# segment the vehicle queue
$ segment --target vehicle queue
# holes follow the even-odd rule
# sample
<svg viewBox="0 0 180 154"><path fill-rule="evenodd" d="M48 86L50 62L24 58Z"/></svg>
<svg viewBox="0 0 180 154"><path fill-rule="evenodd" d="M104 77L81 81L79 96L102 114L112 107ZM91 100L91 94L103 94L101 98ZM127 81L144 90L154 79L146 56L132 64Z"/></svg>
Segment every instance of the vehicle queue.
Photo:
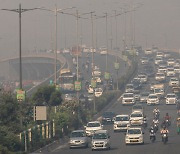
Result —
<svg viewBox="0 0 180 154"><path fill-rule="evenodd" d="M171 127L171 117L168 112L164 115L159 114L161 112L158 108L159 105L167 105L171 104L177 106L177 114L180 109L179 107L178 109L180 96L179 85L180 65L179 60L172 57L168 54L162 51L150 52L149 51L144 53L142 61L140 60L141 65L138 73L125 88L125 91L117 101L122 104L124 108L131 105L132 109L130 113L126 113L116 114L112 112L108 114L110 111L105 112L102 116L101 121L93 121L89 122L84 128L85 137L86 139L88 135L92 139L87 140L87 144L83 143L86 141L81 141L77 138L74 142L71 137L70 140L69 146L72 147L72 142L75 144L75 147L80 147L84 144L84 147L91 147L92 150L103 149L110 149L112 145L111 146L110 136L108 132L105 128L105 124L113 124L114 133L121 132L125 132L124 140L125 144L144 144L144 130L148 129L149 134L149 138L151 142L155 142L157 138L157 134L160 133L162 138L162 141L165 145L168 141L169 132L168 128ZM146 112L145 108L147 108L150 106L154 106L154 109L152 111L153 119L147 121ZM146 71L148 70L147 67L153 67L154 75L149 75ZM177 116L177 133L180 133L180 127L178 115ZM178 91L173 92L175 87ZM148 61L143 62L145 58Z"/></svg>

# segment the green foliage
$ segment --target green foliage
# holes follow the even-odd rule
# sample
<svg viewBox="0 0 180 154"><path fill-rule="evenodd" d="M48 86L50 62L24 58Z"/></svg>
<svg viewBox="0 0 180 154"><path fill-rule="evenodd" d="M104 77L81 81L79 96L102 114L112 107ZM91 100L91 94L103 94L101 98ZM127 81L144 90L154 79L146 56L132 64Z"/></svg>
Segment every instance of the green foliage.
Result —
<svg viewBox="0 0 180 154"><path fill-rule="evenodd" d="M57 91L55 87L56 86L52 86L46 85L47 86L40 87L37 91L32 97L32 99L35 104L36 105L40 105L55 106L60 105L62 100L60 91Z"/></svg>
<svg viewBox="0 0 180 154"><path fill-rule="evenodd" d="M16 136L13 132L8 129L8 127L4 126L0 126L0 144L2 148L2 150L6 150L14 152L19 151L21 147L20 145L18 136Z"/></svg>
<svg viewBox="0 0 180 154"><path fill-rule="evenodd" d="M111 101L115 96L115 92L105 92L102 96L96 99L96 110L97 112L102 110L102 108L104 108L110 101L111 103Z"/></svg>
<svg viewBox="0 0 180 154"><path fill-rule="evenodd" d="M15 131L19 129L19 126L16 124L19 123L19 121L18 116L19 118L18 111L19 109L17 101L15 100L11 94L8 94L4 93L0 95L0 123L1 125L5 125L9 127L12 131Z"/></svg>

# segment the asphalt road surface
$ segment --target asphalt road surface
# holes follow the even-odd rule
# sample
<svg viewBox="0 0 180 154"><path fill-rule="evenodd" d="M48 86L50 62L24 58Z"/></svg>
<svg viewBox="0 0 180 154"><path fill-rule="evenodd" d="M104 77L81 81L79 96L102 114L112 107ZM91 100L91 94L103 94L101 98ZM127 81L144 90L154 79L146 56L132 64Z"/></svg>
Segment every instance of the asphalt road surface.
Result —
<svg viewBox="0 0 180 154"><path fill-rule="evenodd" d="M148 123L148 127L144 129L143 128L144 136L144 144L142 145L126 145L125 142L125 133L123 132L114 133L113 129L113 125L105 125L104 128L108 130L110 134L111 148L108 152L108 150L96 151L91 151L91 148L89 144L89 148L85 149L69 149L68 143L61 145L57 148L51 151L51 153L73 154L80 154L78 153L87 154L102 154L100 153L107 154L105 153L112 154L164 154L176 154L180 153L180 137L178 134L177 136L176 127L176 117L177 119L176 106L174 105L166 105L165 103L165 99L162 99L159 104L158 107L160 110L160 122L161 124L163 118L167 112L168 112L171 117L171 125L169 128L169 138L168 143L164 145L161 140L161 138L160 129L156 134L156 141L152 144L149 138L149 129L153 119L153 110L156 106L148 106L145 104L143 104L144 108L144 112L147 117ZM122 106L121 101L120 99L120 101L116 101L108 110L109 111L113 111L117 114L130 114L131 112L132 106ZM154 82L154 77L151 78L150 77L148 83L144 85L141 91L149 91L150 83ZM165 92L166 94L170 92L171 92L171 87L169 87L167 83L168 83L169 79L168 78L165 84ZM157 69L153 66L155 72L156 70Z"/></svg>

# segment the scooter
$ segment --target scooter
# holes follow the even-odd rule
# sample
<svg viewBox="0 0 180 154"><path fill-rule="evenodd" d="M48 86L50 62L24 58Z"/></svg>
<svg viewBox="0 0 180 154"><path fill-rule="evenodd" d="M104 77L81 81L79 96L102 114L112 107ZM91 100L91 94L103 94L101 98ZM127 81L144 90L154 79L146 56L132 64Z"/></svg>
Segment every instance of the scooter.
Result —
<svg viewBox="0 0 180 154"><path fill-rule="evenodd" d="M152 130L150 130L150 139L152 143L156 140L155 132L152 128Z"/></svg>
<svg viewBox="0 0 180 154"><path fill-rule="evenodd" d="M168 140L168 136L167 133L162 133L162 141L165 145L166 144Z"/></svg>

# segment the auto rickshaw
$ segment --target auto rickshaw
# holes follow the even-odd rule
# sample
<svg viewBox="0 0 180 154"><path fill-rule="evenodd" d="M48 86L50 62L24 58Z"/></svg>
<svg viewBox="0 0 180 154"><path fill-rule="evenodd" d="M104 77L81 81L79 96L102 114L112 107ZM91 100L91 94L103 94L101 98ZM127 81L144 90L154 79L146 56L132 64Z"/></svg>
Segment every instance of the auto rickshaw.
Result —
<svg viewBox="0 0 180 154"><path fill-rule="evenodd" d="M177 133L180 134L180 117L178 117L177 120Z"/></svg>

